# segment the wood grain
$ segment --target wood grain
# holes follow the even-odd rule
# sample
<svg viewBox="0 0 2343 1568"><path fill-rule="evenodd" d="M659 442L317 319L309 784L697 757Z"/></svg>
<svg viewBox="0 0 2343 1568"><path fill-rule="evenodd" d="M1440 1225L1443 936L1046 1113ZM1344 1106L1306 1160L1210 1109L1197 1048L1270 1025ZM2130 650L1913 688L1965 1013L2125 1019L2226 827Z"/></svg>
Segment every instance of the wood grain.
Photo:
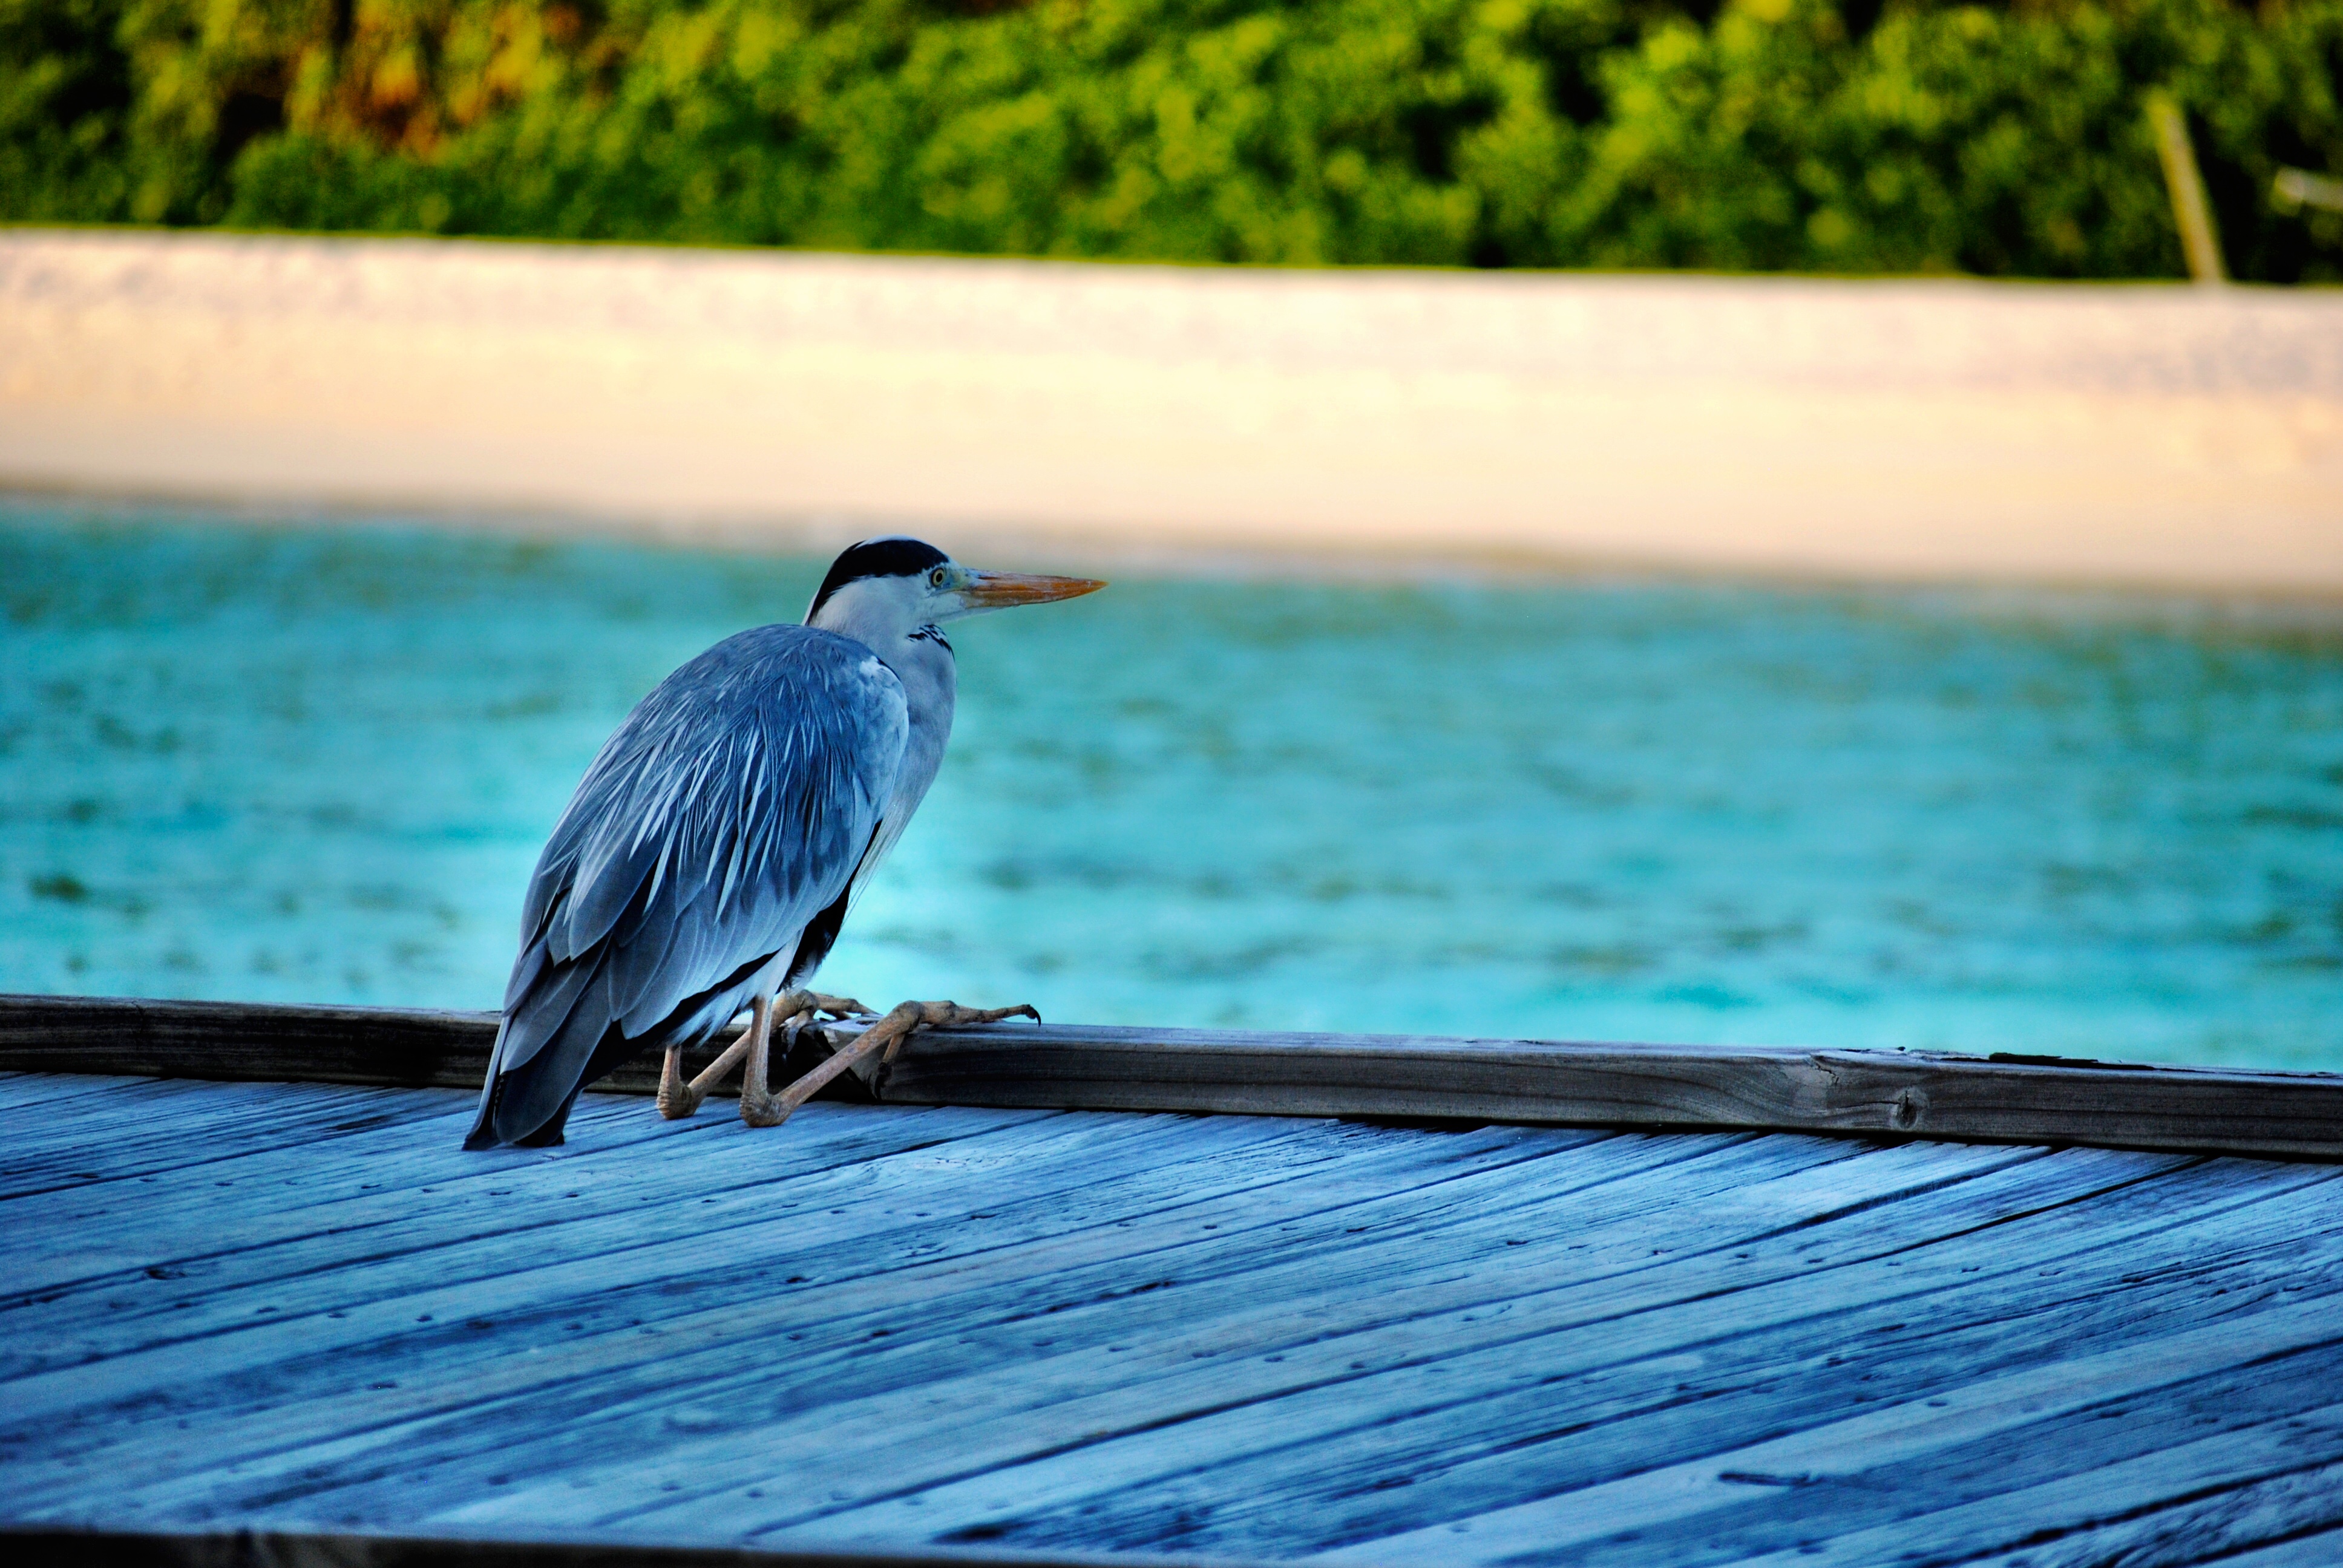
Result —
<svg viewBox="0 0 2343 1568"><path fill-rule="evenodd" d="M0 994L0 1070L104 1074L233 1081L309 1081L391 1087L479 1089L499 1025L495 1012ZM657 1053L645 1053L592 1087L603 1092L655 1095L661 1062ZM826 1089L823 1098L866 1101L870 1097L857 1080ZM698 1072L720 1054L721 1045L685 1053L686 1075ZM717 1087L715 1096L737 1097L737 1081Z"/></svg>
<svg viewBox="0 0 2343 1568"><path fill-rule="evenodd" d="M1153 1111L1660 1129L1733 1129L2234 1153L2343 1161L2343 1075L2224 1070L2016 1057L1738 1047L1677 1047L1456 1038L1250 1032L1029 1024L1017 1022L918 1035L872 1088L850 1072L825 1089L824 1097L1016 1108ZM477 1089L496 1032L493 1014L103 999L0 996L0 1070ZM653 1093L659 1061L647 1054L595 1086L611 1093ZM830 1028L833 1047L860 1032L860 1021ZM792 1070L814 1059L801 1045ZM694 1053L692 1072L715 1056Z"/></svg>
<svg viewBox="0 0 2343 1568"><path fill-rule="evenodd" d="M1641 1127L1711 1127L2291 1155L2343 1158L2343 1076L2009 1060L1936 1054L1733 1047L1674 1047L1489 1040L1091 1028L1021 1029L1011 1024L983 1031L939 1031L909 1044L880 1092L887 1101L1350 1115Z"/></svg>
<svg viewBox="0 0 2343 1568"><path fill-rule="evenodd" d="M951 1551L873 1553L781 1551L748 1548L617 1545L578 1543L404 1536L292 1530L144 1533L0 1527L0 1550L16 1568L1119 1568L1171 1567L1192 1560L1118 1555L1111 1560L1087 1554Z"/></svg>
<svg viewBox="0 0 2343 1568"><path fill-rule="evenodd" d="M218 1540L246 1525L303 1562L340 1534L920 1557L961 1549L1078 1563L1174 1552L1217 1562L1608 1563L1641 1568L1751 1560L2165 1563L2276 1550L2343 1526L2343 1171L2316 1162L1724 1132L1649 1134L1487 1124L1448 1131L1374 1121L816 1104L769 1131L719 1117L669 1123L622 1096L581 1104L564 1149L464 1152L468 1091L84 1079L89 1092L0 1077L0 1126L31 1151L30 1182L0 1189L0 1523Z"/></svg>
<svg viewBox="0 0 2343 1568"><path fill-rule="evenodd" d="M873 1502L830 1523L884 1536L939 1517L1027 1547L1073 1538L1114 1546L1185 1537L1200 1550L1242 1552L1302 1516L1332 1541L1383 1534L1577 1489L1800 1427L1867 1399L1924 1406L1994 1373L2202 1320L2234 1278L2157 1300L2154 1275L2272 1240L2265 1230L2120 1204L1963 1243L1982 1221L2048 1201L2060 1186L2087 1206L2087 1173L2052 1163L2013 1184L1985 1178L1933 1196L1872 1190L1876 1205L1809 1229L1824 1255L1734 1230L1754 1212L1793 1213L1832 1187L1826 1172L1721 1191L1681 1184L1676 1208L1621 1214L1599 1195L1549 1211L1589 1210L1585 1251L1565 1239L1509 1250L1492 1238L1476 1255L1513 1276L1510 1296L1472 1298L1397 1265L1431 1249L1407 1239L1360 1251L1333 1270L1354 1299L1329 1307L1291 1275L1266 1269L1244 1281L1266 1320L1278 1305L1335 1315L1342 1328L1299 1345L1255 1340L1254 1359L1201 1369L1176 1406L1172 1387L1151 1385L1145 1405L1079 1445L994 1465L964 1482ZM1024 1415L1028 1431L1114 1422L1108 1357L1100 1356L1098 1393ZM694 1519L723 1518L741 1505L719 1493L685 1505ZM2074 1261L2102 1240L2123 1251L2083 1273ZM2268 1220L2297 1224L2315 1204L2274 1206ZM2333 1251L2301 1260L2315 1273L2335 1268ZM2011 1411L2006 1425L2023 1427L2040 1414ZM1432 1261L1469 1271L1463 1251Z"/></svg>

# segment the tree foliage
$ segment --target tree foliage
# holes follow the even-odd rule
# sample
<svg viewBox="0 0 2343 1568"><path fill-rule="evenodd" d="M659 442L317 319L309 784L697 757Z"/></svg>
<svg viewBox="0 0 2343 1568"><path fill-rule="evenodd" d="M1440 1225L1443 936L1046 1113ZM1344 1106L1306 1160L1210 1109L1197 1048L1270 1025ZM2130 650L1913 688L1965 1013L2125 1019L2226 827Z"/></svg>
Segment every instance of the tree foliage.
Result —
<svg viewBox="0 0 2343 1568"><path fill-rule="evenodd" d="M2268 193L2280 165L2343 174L2343 0L2029 0L1987 6L1900 0L0 0L0 218L551 236L1285 264L1403 263L2137 276L2176 275L2181 263L2141 96L2162 87L2187 107L2234 271L2279 280L2343 275L2343 218L2277 207Z"/></svg>

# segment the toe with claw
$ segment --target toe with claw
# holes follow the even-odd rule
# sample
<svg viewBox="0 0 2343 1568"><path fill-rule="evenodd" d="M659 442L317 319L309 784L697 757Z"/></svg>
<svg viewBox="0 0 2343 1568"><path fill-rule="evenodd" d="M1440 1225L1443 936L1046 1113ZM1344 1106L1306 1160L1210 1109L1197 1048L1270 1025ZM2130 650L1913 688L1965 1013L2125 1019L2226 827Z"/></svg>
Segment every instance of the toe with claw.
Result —
<svg viewBox="0 0 2343 1568"><path fill-rule="evenodd" d="M753 1001L751 1026L713 1061L686 1083L681 1073L682 1048L670 1046L666 1054L657 1101L659 1114L673 1121L695 1114L711 1087L746 1060L739 1101L741 1121L752 1127L775 1127L841 1072L879 1052L881 1064L892 1063L904 1040L921 1030L991 1023L1019 1014L1040 1022L1038 1010L1027 1004L994 1009L970 1009L950 1001L903 1002L777 1096L768 1090L771 1040L777 1026L791 1031L815 1024L825 1013L835 1019L870 1017L871 1010L855 1000L803 991L789 991Z"/></svg>
<svg viewBox="0 0 2343 1568"><path fill-rule="evenodd" d="M688 1083L681 1076L682 1047L671 1046L666 1050L656 1103L661 1117L670 1120L687 1119L696 1113L709 1090L749 1053L751 1035L755 1032L753 1025Z"/></svg>
<svg viewBox="0 0 2343 1568"><path fill-rule="evenodd" d="M807 1010L827 1014L835 1019L868 1016L873 1016L876 1011L855 999L832 997L822 993L807 991L794 994L804 997Z"/></svg>
<svg viewBox="0 0 2343 1568"><path fill-rule="evenodd" d="M858 1062L880 1051L881 1062L892 1062L903 1041L920 1030L997 1022L1018 1014L1041 1021L1037 1010L1025 1004L996 1009L970 1009L950 1001L904 1002L777 1096L763 1096L762 1055L751 1053L751 1081L761 1095L758 1117L750 1117L748 1088L743 1091L743 1119L757 1126L777 1125L831 1081Z"/></svg>
<svg viewBox="0 0 2343 1568"><path fill-rule="evenodd" d="M847 1048L859 1056L878 1048L866 1044L870 1035L884 1030L890 1031L884 1042L882 1062L892 1063L903 1041L920 1030L997 1022L1011 1016L1022 1015L1039 1022L1040 1013L1028 1003L989 1010L967 1008L947 1000L932 1002L906 1002L899 1005L862 1037Z"/></svg>

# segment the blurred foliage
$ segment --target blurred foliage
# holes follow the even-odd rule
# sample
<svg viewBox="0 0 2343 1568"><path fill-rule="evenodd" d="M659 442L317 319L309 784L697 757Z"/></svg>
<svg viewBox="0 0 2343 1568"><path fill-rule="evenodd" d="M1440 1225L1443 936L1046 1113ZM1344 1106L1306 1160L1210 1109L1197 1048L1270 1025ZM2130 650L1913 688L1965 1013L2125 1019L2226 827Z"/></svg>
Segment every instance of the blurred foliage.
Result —
<svg viewBox="0 0 2343 1568"><path fill-rule="evenodd" d="M2233 271L2274 281L2343 276L2343 215L2280 209L2268 194L2278 166L2343 174L2343 0L2028 0L1988 5L1862 0L0 0L0 220L119 221L1244 262L1713 267L2097 276L2176 276L2182 263L2140 97L2163 86L2187 108Z"/></svg>

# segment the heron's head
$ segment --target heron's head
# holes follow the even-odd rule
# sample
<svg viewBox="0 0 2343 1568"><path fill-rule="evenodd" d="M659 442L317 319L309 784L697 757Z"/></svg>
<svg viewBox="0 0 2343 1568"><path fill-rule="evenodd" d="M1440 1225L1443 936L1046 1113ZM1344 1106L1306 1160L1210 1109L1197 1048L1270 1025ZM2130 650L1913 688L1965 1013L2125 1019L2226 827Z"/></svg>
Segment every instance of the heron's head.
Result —
<svg viewBox="0 0 2343 1568"><path fill-rule="evenodd" d="M805 624L850 636L873 647L960 618L993 609L1079 597L1108 586L1093 579L979 570L964 567L928 543L903 536L868 539L848 548L833 562L808 612Z"/></svg>

